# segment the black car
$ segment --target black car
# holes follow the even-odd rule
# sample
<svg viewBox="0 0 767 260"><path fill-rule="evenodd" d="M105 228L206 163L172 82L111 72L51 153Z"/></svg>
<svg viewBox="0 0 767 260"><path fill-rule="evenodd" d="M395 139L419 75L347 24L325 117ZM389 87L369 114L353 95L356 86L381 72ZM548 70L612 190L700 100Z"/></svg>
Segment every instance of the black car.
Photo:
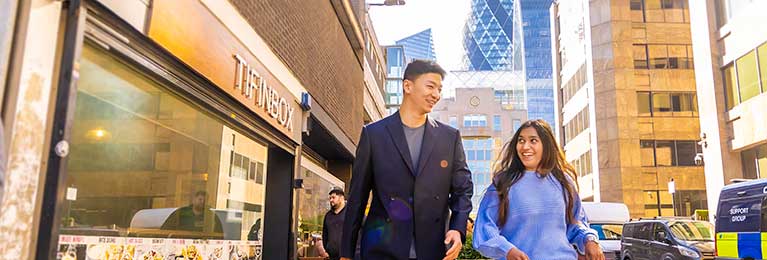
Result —
<svg viewBox="0 0 767 260"><path fill-rule="evenodd" d="M709 222L693 220L689 218L684 219L678 218L656 218L652 219L642 219L626 223L623 228L621 256L621 260L662 260L685 259L714 259L714 246L713 227Z"/></svg>

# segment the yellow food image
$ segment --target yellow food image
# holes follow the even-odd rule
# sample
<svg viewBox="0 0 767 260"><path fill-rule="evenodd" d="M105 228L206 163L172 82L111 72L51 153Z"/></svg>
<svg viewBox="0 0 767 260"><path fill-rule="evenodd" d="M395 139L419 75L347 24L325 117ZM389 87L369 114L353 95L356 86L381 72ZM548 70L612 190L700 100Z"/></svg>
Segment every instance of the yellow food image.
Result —
<svg viewBox="0 0 767 260"><path fill-rule="evenodd" d="M189 245L182 250L182 254L184 257L184 259L191 260L202 260L202 256L199 253L195 245Z"/></svg>

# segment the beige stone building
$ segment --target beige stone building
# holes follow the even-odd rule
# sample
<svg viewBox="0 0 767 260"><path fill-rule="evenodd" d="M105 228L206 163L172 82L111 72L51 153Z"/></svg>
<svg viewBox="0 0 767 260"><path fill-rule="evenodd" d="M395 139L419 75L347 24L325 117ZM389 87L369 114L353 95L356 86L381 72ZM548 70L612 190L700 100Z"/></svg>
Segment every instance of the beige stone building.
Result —
<svg viewBox="0 0 767 260"><path fill-rule="evenodd" d="M575 165L578 171L581 196L584 200L608 202L622 202L628 205L632 217L680 215L689 216L697 210L707 208L705 177L703 167L695 165L695 156L702 151L698 144L700 134L690 31L688 4L686 0L595 0L591 1L556 1L552 8L552 35L555 82L557 93L557 120L560 131L560 142L564 145L567 159ZM675 194L669 193L669 182L674 179Z"/></svg>
<svg viewBox="0 0 767 260"><path fill-rule="evenodd" d="M503 105L511 100L503 100L496 89L484 87L486 88L456 88L454 97L445 98L439 102L430 115L433 118L450 125L460 130L462 136L464 149L466 153L466 160L472 172L472 178L474 185L474 195L472 199L474 207L472 213L476 213L479 204L486 188L491 184L492 176L492 165L504 145L513 135L516 130L527 118L527 111L521 108L516 108L509 104Z"/></svg>

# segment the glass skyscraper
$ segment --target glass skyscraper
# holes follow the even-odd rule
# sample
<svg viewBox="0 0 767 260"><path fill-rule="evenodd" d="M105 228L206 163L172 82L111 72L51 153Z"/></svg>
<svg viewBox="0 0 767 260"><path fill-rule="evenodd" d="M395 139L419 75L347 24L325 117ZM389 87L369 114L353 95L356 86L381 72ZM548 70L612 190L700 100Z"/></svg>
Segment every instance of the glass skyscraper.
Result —
<svg viewBox="0 0 767 260"><path fill-rule="evenodd" d="M554 93L552 75L549 10L553 0L473 0L471 12L465 26L464 45L466 53L464 61L466 69L470 71L524 71L525 78L528 118L535 119L542 118L554 126Z"/></svg>
<svg viewBox="0 0 767 260"><path fill-rule="evenodd" d="M387 63L387 72L385 86L385 102L388 115L394 114L398 110L403 98L402 82L405 69L408 63L415 59L436 60L431 29L428 29L396 41L396 45L384 46Z"/></svg>
<svg viewBox="0 0 767 260"><path fill-rule="evenodd" d="M431 28L425 30L407 37L400 40L396 41L395 45L399 45L404 47L404 55L406 64L415 59L436 60L436 57L434 49L432 33Z"/></svg>
<svg viewBox="0 0 767 260"><path fill-rule="evenodd" d="M552 75L550 12L552 0L519 0L521 5L521 15L524 35L523 38L524 42L525 70L527 79L528 119L544 119L556 130L554 116L555 111L554 102L554 91Z"/></svg>

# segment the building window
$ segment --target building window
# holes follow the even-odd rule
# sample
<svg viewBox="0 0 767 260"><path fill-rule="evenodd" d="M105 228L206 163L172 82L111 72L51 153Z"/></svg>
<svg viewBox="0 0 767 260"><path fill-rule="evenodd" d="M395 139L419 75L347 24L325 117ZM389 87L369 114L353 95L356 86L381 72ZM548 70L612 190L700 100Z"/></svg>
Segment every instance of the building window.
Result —
<svg viewBox="0 0 767 260"><path fill-rule="evenodd" d="M457 117L453 115L452 115L450 116L449 117L449 125L455 128L459 127L458 126L457 121Z"/></svg>
<svg viewBox="0 0 767 260"><path fill-rule="evenodd" d="M767 93L767 43L761 45L758 49L758 56L760 72L761 82L761 89L762 93Z"/></svg>
<svg viewBox="0 0 767 260"><path fill-rule="evenodd" d="M647 47L647 45L643 44L635 44L634 46L633 44L633 49L634 65L635 69L648 69Z"/></svg>
<svg viewBox="0 0 767 260"><path fill-rule="evenodd" d="M735 73L735 68L733 64L730 64L723 69L723 82L725 87L725 91L727 96L727 104L728 110L740 104L740 100L738 88L737 83L735 80L737 77Z"/></svg>
<svg viewBox="0 0 767 260"><path fill-rule="evenodd" d="M637 92L637 102L638 116L652 116L651 111L650 92Z"/></svg>
<svg viewBox="0 0 767 260"><path fill-rule="evenodd" d="M521 120L517 119L513 119L513 128L515 132L520 128L521 124Z"/></svg>
<svg viewBox="0 0 767 260"><path fill-rule="evenodd" d="M689 140L640 140L640 153L642 165L650 167L655 166L695 166L694 159L697 153L701 153L702 149L695 141Z"/></svg>
<svg viewBox="0 0 767 260"><path fill-rule="evenodd" d="M641 140L640 143L640 148L641 166L655 166L654 143L654 141L650 140Z"/></svg>
<svg viewBox="0 0 767 260"><path fill-rule="evenodd" d="M758 76L759 73L757 69L756 52L752 51L744 56L736 60L737 78L741 102L748 100L753 97L758 95L760 91Z"/></svg>
<svg viewBox="0 0 767 260"><path fill-rule="evenodd" d="M470 114L464 116L463 126L466 127L486 127L487 125L487 119L485 115L477 114Z"/></svg>
<svg viewBox="0 0 767 260"><path fill-rule="evenodd" d="M742 168L744 173L744 177L754 179L767 177L767 144L762 144L762 145L746 150L741 153L742 164Z"/></svg>
<svg viewBox="0 0 767 260"><path fill-rule="evenodd" d="M644 0L645 21L648 22L677 23L685 23L689 22L689 11L685 0Z"/></svg>
<svg viewBox="0 0 767 260"><path fill-rule="evenodd" d="M645 116L662 117L666 116L681 117L695 117L698 113L696 92L652 92L638 91L637 96L638 116Z"/></svg>
<svg viewBox="0 0 767 260"><path fill-rule="evenodd" d="M630 3L630 7L632 19L633 22L637 22L642 23L640 22L645 22L644 13L644 4L642 0L631 0Z"/></svg>
<svg viewBox="0 0 767 260"><path fill-rule="evenodd" d="M493 130L499 132L502 130L501 117L500 115L493 115Z"/></svg>
<svg viewBox="0 0 767 260"><path fill-rule="evenodd" d="M639 44L635 44L633 47L634 65L635 69L693 69L693 64L692 47L689 45L659 45L655 44L651 45Z"/></svg>
<svg viewBox="0 0 767 260"><path fill-rule="evenodd" d="M723 78L725 89L727 96L727 102L728 109L732 109L733 107L754 97L767 92L767 42L747 54L735 60L734 64L727 65L723 70Z"/></svg>
<svg viewBox="0 0 767 260"><path fill-rule="evenodd" d="M587 106L586 108L582 109L578 114L565 124L564 128L565 140L564 142L567 143L589 127L590 122L588 110Z"/></svg>
<svg viewBox="0 0 767 260"><path fill-rule="evenodd" d="M578 176L584 176L592 173L593 169L591 161L592 158L591 151L587 151L587 152L580 155L579 157L569 163L572 165L576 172Z"/></svg>

